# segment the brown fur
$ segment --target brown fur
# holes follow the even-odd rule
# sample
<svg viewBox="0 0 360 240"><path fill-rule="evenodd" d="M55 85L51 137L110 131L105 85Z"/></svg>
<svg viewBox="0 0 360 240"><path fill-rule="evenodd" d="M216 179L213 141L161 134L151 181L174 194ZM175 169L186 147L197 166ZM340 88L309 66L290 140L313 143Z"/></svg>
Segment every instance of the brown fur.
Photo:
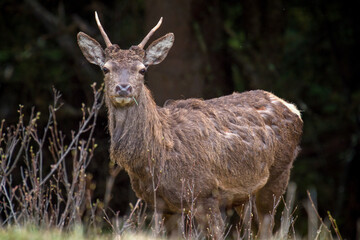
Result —
<svg viewBox="0 0 360 240"><path fill-rule="evenodd" d="M111 139L110 154L112 160L123 166L130 176L132 187L138 197L149 203L154 204L154 191L152 183L152 170L155 180L158 184L157 197L161 201L157 207L164 212L181 212L181 206L188 208L184 201L183 182L194 183L193 190L196 198L197 218L202 224L207 224L207 213L211 216L214 238L220 238L220 231L215 227L223 228L223 223L220 213L221 207L237 208L248 201L250 196L256 195L257 210L260 220L272 209L274 197L280 197L284 192L288 183L292 164L298 153L303 123L299 115L287 103L268 92L260 90L238 93L209 100L189 99L170 102L163 107L157 107L150 93L144 83L144 77L137 72L143 66L147 54L133 46L130 50L122 50L114 45L105 50L105 64L111 71L105 75L106 99ZM133 96L137 100L125 106L118 106L113 99L115 85L126 82L134 88ZM93 61L93 57L84 52L85 56ZM87 44L93 40L87 39Z"/></svg>

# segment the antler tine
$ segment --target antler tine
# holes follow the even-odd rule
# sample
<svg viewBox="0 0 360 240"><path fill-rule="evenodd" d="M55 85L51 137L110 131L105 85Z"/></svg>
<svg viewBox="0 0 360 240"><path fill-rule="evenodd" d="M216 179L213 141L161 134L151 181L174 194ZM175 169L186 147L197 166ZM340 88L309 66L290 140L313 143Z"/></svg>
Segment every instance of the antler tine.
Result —
<svg viewBox="0 0 360 240"><path fill-rule="evenodd" d="M139 46L142 50L143 49L145 45L150 38L153 34L160 26L162 23L163 18L162 16L156 26L151 29L151 30L142 41L139 45L138 43L138 48Z"/></svg>
<svg viewBox="0 0 360 240"><path fill-rule="evenodd" d="M95 10L95 17L98 27L105 42L107 47L112 46L112 44L103 28L100 22L97 12Z"/></svg>

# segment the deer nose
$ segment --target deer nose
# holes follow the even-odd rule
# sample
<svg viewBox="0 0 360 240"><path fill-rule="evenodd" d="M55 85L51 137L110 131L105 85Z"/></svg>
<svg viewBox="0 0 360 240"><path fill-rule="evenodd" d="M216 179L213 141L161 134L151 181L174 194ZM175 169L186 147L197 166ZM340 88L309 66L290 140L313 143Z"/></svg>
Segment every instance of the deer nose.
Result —
<svg viewBox="0 0 360 240"><path fill-rule="evenodd" d="M117 85L115 89L116 93L120 96L127 96L131 94L132 90L132 88L130 84L121 84Z"/></svg>

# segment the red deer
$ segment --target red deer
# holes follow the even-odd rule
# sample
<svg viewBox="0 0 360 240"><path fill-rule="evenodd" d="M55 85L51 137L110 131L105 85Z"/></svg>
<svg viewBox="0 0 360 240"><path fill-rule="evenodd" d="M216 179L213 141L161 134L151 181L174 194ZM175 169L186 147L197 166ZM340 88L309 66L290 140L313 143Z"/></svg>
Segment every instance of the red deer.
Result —
<svg viewBox="0 0 360 240"><path fill-rule="evenodd" d="M106 104L108 109L108 126L111 137L110 158L125 169L129 175L132 187L138 197L149 203L154 205L154 193L153 180L157 181L156 196L161 202L158 207L165 212L180 213L183 199L182 184L183 179L193 182L196 199L196 210L195 217L201 225L209 226L214 238L220 238L224 225L220 208L234 208L237 212L244 203L249 201L249 196L255 196L257 214L260 222L273 209L274 197L278 198L285 192L293 162L298 153L303 124L299 110L295 106L268 92L261 90L255 90L242 93L237 93L209 100L189 99L173 101L163 107L157 106L149 90L144 83L144 74L151 65L158 64L164 60L174 42L174 33L169 33L153 42L144 50L146 43L162 22L162 17L159 22L138 45L131 46L128 50L121 49L117 44L112 44L96 16L97 23L106 44L105 49L94 39L82 32L77 35L78 44L85 58L91 63L99 66L104 74Z"/></svg>

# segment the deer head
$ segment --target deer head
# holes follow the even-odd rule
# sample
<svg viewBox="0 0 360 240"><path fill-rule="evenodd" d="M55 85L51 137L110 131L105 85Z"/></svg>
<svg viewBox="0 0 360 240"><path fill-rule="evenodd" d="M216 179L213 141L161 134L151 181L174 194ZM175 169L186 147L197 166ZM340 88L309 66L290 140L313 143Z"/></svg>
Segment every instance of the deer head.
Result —
<svg viewBox="0 0 360 240"><path fill-rule="evenodd" d="M164 60L173 44L174 40L174 33L169 33L151 43L145 51L144 47L149 39L160 26L162 22L162 17L157 24L138 45L132 46L127 50L122 49L116 44L112 44L102 26L95 11L95 16L97 24L106 44L105 51L97 41L86 34L82 32L78 33L77 38L78 44L83 54L90 63L98 65L102 70L104 74L105 87L107 96L110 101L115 107L120 108L126 107L132 105L137 102L144 85L144 76L147 69L150 65L158 64Z"/></svg>

